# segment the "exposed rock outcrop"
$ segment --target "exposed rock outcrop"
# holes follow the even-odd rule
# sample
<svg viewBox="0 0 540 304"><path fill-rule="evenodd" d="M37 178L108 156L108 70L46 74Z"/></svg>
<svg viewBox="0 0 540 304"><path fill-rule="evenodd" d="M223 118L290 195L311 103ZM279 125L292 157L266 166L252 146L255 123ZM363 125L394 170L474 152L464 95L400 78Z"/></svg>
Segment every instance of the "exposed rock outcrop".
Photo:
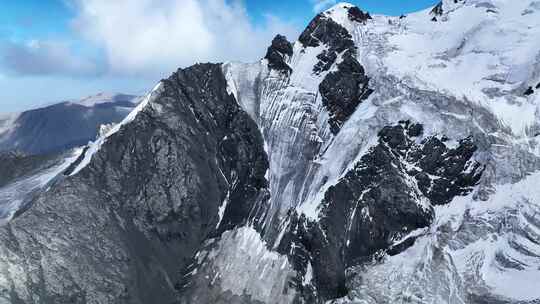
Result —
<svg viewBox="0 0 540 304"><path fill-rule="evenodd" d="M443 6L443 2L441 1L434 7L433 8L430 13L435 16L442 16L444 12Z"/></svg>
<svg viewBox="0 0 540 304"><path fill-rule="evenodd" d="M286 73L291 73L291 68L286 62L288 58L292 56L293 52L292 44L288 41L286 37L281 35L277 35L272 41L271 45L268 49L265 57L268 61L268 66L273 69Z"/></svg>
<svg viewBox="0 0 540 304"><path fill-rule="evenodd" d="M297 282L305 300L317 295L327 300L342 297L347 294L345 268L369 262L385 254L396 254L413 245L415 237L411 235L413 231L430 226L434 216L432 206L447 203L456 196L468 194L479 180L482 173L482 166L471 159L476 148L470 138L461 140L457 148L449 148L441 141L435 137L429 137L418 144L416 140L422 133L422 125L403 121L396 125L383 128L379 133L379 143L368 151L360 160L338 183L327 190L322 204L318 222L292 212L287 234L283 237L279 248L281 252L290 256L299 275ZM315 291L299 283L305 275L308 267L313 269Z"/></svg>
<svg viewBox="0 0 540 304"><path fill-rule="evenodd" d="M329 122L332 133L337 134L341 127L345 122L354 112L360 103L369 97L373 90L369 88L369 79L366 75L364 69L356 59L352 51L347 51L343 56L342 61L338 65L337 71L329 73L318 87L322 97L323 104L327 109L330 115Z"/></svg>
<svg viewBox="0 0 540 304"><path fill-rule="evenodd" d="M369 13L362 11L361 9L356 6L353 6L348 9L348 17L351 21L360 22L365 22L370 19L372 19L372 18Z"/></svg>

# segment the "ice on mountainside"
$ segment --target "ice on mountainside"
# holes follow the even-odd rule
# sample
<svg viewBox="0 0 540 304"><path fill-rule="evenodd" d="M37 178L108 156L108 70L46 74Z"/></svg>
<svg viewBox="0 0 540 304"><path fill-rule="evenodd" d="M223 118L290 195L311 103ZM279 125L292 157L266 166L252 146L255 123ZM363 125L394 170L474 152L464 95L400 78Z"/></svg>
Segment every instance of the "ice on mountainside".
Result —
<svg viewBox="0 0 540 304"><path fill-rule="evenodd" d="M535 1L453 1L443 1L441 14L436 22L432 21L431 9L408 15L404 18L375 15L366 22L352 22L347 16L347 10L351 5L342 3L321 14L326 18L331 18L348 30L356 47L358 60L365 69L374 93L357 107L354 113L334 137L328 133L327 117L317 87L326 75L313 73L316 57L327 49L324 45L306 48L296 41L293 54L287 63L293 69L288 80L272 71L265 72L265 61L259 65L225 64L224 69L237 98L247 111L256 117L268 147L270 163L269 177L272 207L278 218L285 219L284 213L291 207L315 221L319 218L320 206L326 192L374 145L376 133L383 127L405 119L423 123L426 136L441 135L455 140L472 135L480 147L474 158L487 166L484 175L474 194L456 199L447 207L436 207L435 225L409 250L367 270L366 277L380 277L380 281L367 280L366 291L356 301L371 297L374 303L404 299L451 299L447 303L468 303L488 294L494 299L539 300L540 295L504 289L497 282L540 279L540 273L531 262L540 251L533 241L526 250L522 242L513 242L510 247L503 242L495 242L488 249L491 255L475 262L484 247L465 243L467 251L461 251L438 240L446 208L455 208L473 223L484 221L478 208L494 201L504 201L506 205L494 221L509 221L535 231L539 219L536 212L528 213L528 221L513 220L506 215L516 212L520 201L529 202L527 208L538 208L534 195L524 195L510 186L540 169L539 149L540 93L524 94L527 88L540 82L540 10L530 11ZM432 267L441 267L447 271L440 279L435 269L430 275L433 281L420 281L417 294L403 292L415 285L409 280L400 280L399 266L393 262L402 256L419 275L428 275L410 254ZM498 230L474 230L453 236L453 238L493 238L501 237ZM511 254L513 261L526 267L521 272L509 263L496 264L494 258ZM449 257L426 262L423 251L432 252L443 249ZM395 292L384 296L384 288L395 281L385 279L393 272L398 274ZM424 294L436 284L447 291L438 288L431 294ZM462 288L470 280L478 283L469 289ZM511 230L515 238L522 238L524 232ZM507 197L508 186L518 196ZM309 155L310 148L322 152ZM412 274L403 270L403 278ZM253 75L258 75L261 80L253 80ZM364 278L362 269L358 278ZM338 58L332 69L340 63ZM459 221L459 216L450 221ZM382 272L385 267L391 272Z"/></svg>

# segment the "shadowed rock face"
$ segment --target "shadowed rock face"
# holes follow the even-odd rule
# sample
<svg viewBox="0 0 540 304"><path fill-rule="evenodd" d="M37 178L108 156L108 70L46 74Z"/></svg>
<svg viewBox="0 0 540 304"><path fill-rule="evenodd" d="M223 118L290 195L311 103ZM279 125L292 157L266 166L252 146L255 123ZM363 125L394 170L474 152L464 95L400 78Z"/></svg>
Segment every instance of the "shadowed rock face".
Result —
<svg viewBox="0 0 540 304"><path fill-rule="evenodd" d="M469 138L460 141L458 147L452 149L436 138L430 137L418 144L414 141L422 134L422 126L405 121L393 126L385 127L379 134L379 143L368 151L360 160L338 183L327 190L321 209L320 218L317 223L295 213L291 214L290 226L279 247L279 251L290 256L299 275L298 283L305 274L309 263L312 266L316 284L316 293L324 299L332 299L342 297L347 294L345 271L347 267L368 262L385 253L396 254L406 249L414 244L414 237L407 237L412 231L430 226L434 215L431 205L448 203L455 196L468 194L479 179L482 172L481 166L472 160L472 155L476 148ZM305 298L313 297L313 290L299 288ZM417 170L431 174L428 188L422 174ZM420 169L410 171L411 167ZM439 191L447 186L446 191Z"/></svg>
<svg viewBox="0 0 540 304"><path fill-rule="evenodd" d="M422 142L421 146L416 147L408 154L408 162L414 164L414 168L407 172L417 180L419 189L436 205L441 205L449 203L456 196L465 195L471 192L473 187L479 182L484 169L479 163L471 161L472 156L477 149L471 137L460 140L456 148L451 149L446 146L443 140L433 137Z"/></svg>
<svg viewBox="0 0 540 304"><path fill-rule="evenodd" d="M268 61L268 66L273 69L287 73L291 73L291 68L286 62L287 56L289 57L293 55L293 48L291 43L287 40L285 36L277 35L272 41L271 45L268 49L265 57Z"/></svg>
<svg viewBox="0 0 540 304"><path fill-rule="evenodd" d="M348 18L352 21L361 22L365 22L370 19L372 19L372 18L369 13L365 12L364 12L357 7L355 6L348 8Z"/></svg>
<svg viewBox="0 0 540 304"><path fill-rule="evenodd" d="M338 70L327 75L322 82L319 87L322 98L323 104L327 109L330 115L329 122L333 134L337 134L344 123L354 112L359 104L364 100L368 98L373 91L369 88L369 79L366 75L364 69L356 59L351 51L347 51L343 56L343 61L338 64Z"/></svg>
<svg viewBox="0 0 540 304"><path fill-rule="evenodd" d="M175 284L197 250L207 238L246 222L254 203L266 187L265 175L267 164L261 136L254 122L240 109L233 96L227 93L226 84L220 65L204 64L179 71L163 81L153 100L128 124L112 135L94 156L91 163L75 176L66 178L37 200L31 208L6 226L0 228L0 240L3 245L0 254L0 265L16 264L20 268L3 271L2 277L11 282L0 291L0 298L12 303L172 303L178 298Z"/></svg>

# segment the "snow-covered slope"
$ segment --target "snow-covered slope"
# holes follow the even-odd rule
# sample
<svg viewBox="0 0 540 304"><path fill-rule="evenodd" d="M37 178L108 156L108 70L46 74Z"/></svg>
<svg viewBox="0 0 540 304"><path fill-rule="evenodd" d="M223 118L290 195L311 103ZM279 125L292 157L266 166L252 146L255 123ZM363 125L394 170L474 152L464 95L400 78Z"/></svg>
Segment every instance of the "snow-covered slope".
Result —
<svg viewBox="0 0 540 304"><path fill-rule="evenodd" d="M538 104L538 94L526 95L527 89L540 83L539 66L540 33L539 2L531 1L460 1L456 4L452 1L445 1L443 5L443 15L435 22L426 17L427 11L410 15L400 20L382 17L375 18L375 22L368 26L367 33L378 35L384 39L383 53L376 57L381 61L374 64L387 68L389 73L415 85L418 89L435 90L460 98L465 98L490 110L517 136L526 136L527 128L538 124L538 118L535 114Z"/></svg>
<svg viewBox="0 0 540 304"><path fill-rule="evenodd" d="M540 108L540 86L540 2L524 0L514 1L452 1L440 3L438 12L430 9L402 17L374 16L361 22L350 19L350 5L341 3L322 14L323 18L330 18L349 32L356 48L357 59L365 69L373 93L356 108L337 134L331 134L320 85L328 72L314 72L313 68L320 60L316 57L333 46L325 45L306 47L301 41L294 43L294 53L283 58L291 68L290 76L274 70L267 71L267 61L249 65L231 63L224 66L232 90L241 104L258 122L265 138L270 161L269 174L272 212L276 214L267 225L273 229L286 227L291 218L286 214L291 207L313 220L320 220L328 190L336 186L377 141L377 133L384 127L407 119L422 124L424 131L422 137L441 136L448 138L450 147L461 139L472 135L478 148L474 158L485 167L480 183L472 194L454 199L446 206L435 207L432 228L421 232L414 246L401 254L383 259L371 266L351 267L347 272L358 274L358 278L347 283L354 300L342 299L343 303L387 303L397 301L452 303L479 303L486 299L490 303L540 300L540 295L533 287L540 279L538 257L540 253L538 203L535 183L539 168ZM271 243L278 244L283 231L277 231L278 238L269 237ZM342 52L328 71L336 71Z"/></svg>

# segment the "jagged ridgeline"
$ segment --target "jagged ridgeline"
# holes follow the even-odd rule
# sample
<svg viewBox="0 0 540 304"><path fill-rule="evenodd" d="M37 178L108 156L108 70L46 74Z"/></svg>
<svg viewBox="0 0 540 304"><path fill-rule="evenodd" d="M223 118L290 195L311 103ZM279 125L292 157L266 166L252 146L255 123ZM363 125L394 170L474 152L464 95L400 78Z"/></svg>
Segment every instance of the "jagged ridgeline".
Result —
<svg viewBox="0 0 540 304"><path fill-rule="evenodd" d="M177 71L159 83L121 123L103 128L100 137L70 158L64 169L0 229L0 303L198 303L286 304L315 303L537 303L540 295L533 286L540 275L540 194L539 95L535 84L540 82L539 55L522 51L534 46L534 31L540 7L531 1L444 1L434 8L401 17L375 16L343 2L316 16L295 43L278 34L269 44L265 57L256 63L199 64ZM520 74L505 74L509 59L520 55ZM25 166L33 166L35 160L7 154ZM490 49L502 41L513 41L512 47L501 50Z"/></svg>

